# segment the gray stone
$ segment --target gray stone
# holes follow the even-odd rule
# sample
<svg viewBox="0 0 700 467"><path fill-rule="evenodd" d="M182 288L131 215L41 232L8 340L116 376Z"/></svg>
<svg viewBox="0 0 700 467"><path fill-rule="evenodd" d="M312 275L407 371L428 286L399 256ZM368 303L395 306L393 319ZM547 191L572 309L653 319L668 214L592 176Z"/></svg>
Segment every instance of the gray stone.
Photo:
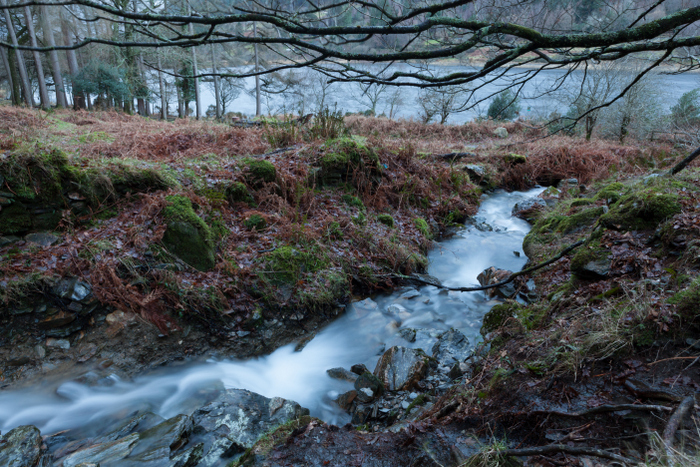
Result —
<svg viewBox="0 0 700 467"><path fill-rule="evenodd" d="M338 396L335 402L337 403L340 408L346 411L350 408L352 403L358 395L358 391L352 390Z"/></svg>
<svg viewBox="0 0 700 467"><path fill-rule="evenodd" d="M171 221L168 225L163 238L163 243L168 250L175 255L191 266L201 271L207 271L212 269L216 263L215 251L214 246L203 234L196 226L188 222L178 221Z"/></svg>
<svg viewBox="0 0 700 467"><path fill-rule="evenodd" d="M176 416L140 433L139 441L134 447L130 455L124 461L130 465L147 465L155 467L159 465L166 467L171 465L170 459L171 451L174 451L185 444L187 439L193 428L192 418L182 414Z"/></svg>
<svg viewBox="0 0 700 467"><path fill-rule="evenodd" d="M50 315L38 322L37 326L42 329L51 329L56 328L67 325L75 320L76 316L74 313L69 313L64 311L60 311L60 312Z"/></svg>
<svg viewBox="0 0 700 467"><path fill-rule="evenodd" d="M194 446L180 454L177 455L172 458L172 463L170 467L194 467L198 465L200 461L203 456L204 448L204 443L199 443Z"/></svg>
<svg viewBox="0 0 700 467"><path fill-rule="evenodd" d="M9 236L0 236L0 248L16 242L20 240L20 238L15 236L7 235Z"/></svg>
<svg viewBox="0 0 700 467"><path fill-rule="evenodd" d="M298 403L279 398L270 399L258 394L243 389L228 389L220 394L215 400L194 412L192 416L196 433L205 439L204 453L199 465L204 467L218 465L222 457L231 457L242 452L251 447L261 436L282 424L308 414L308 409L302 408Z"/></svg>
<svg viewBox="0 0 700 467"><path fill-rule="evenodd" d="M76 278L67 278L59 281L52 290L53 294L61 298L77 301L82 301L90 297L91 293L90 285L81 281Z"/></svg>
<svg viewBox="0 0 700 467"><path fill-rule="evenodd" d="M400 329L398 333L402 337L407 341L411 343L415 342L416 338L416 331L415 329L407 328L402 328L404 329Z"/></svg>
<svg viewBox="0 0 700 467"><path fill-rule="evenodd" d="M331 378L350 382L354 383L358 376L350 371L347 370L341 367L337 367L339 368L334 368L327 370L327 373Z"/></svg>
<svg viewBox="0 0 700 467"><path fill-rule="evenodd" d="M481 272L477 277L477 279L482 286L495 284L501 282L511 275L511 271L496 268L492 266ZM505 299L512 298L517 294L516 288L513 282L495 288L487 289L486 292L489 297L497 297Z"/></svg>
<svg viewBox="0 0 700 467"><path fill-rule="evenodd" d="M508 131L503 127L499 127L494 130L493 134L499 138L507 138L508 136Z"/></svg>
<svg viewBox="0 0 700 467"><path fill-rule="evenodd" d="M53 337L60 338L67 337L76 332L82 330L83 326L80 322L76 321L66 326L47 330L44 334L48 337Z"/></svg>
<svg viewBox="0 0 700 467"><path fill-rule="evenodd" d="M448 374L449 378L453 380L459 378L468 372L470 368L468 364L462 362L458 362L453 365Z"/></svg>
<svg viewBox="0 0 700 467"><path fill-rule="evenodd" d="M589 278L593 279L604 278L610 274L611 268L611 261L608 259L599 259L590 261L579 267L574 271L576 275L582 278Z"/></svg>
<svg viewBox="0 0 700 467"><path fill-rule="evenodd" d="M118 461L127 457L132 451L139 438L139 433L134 433L122 438L114 441L93 445L75 452L63 458L62 463L63 467L75 467L82 463L96 463L100 464Z"/></svg>
<svg viewBox="0 0 700 467"><path fill-rule="evenodd" d="M471 354L472 349L468 339L461 331L452 328L439 336L437 341L432 348L433 357L438 361L440 365L446 365L451 366L456 363L465 361Z"/></svg>
<svg viewBox="0 0 700 467"><path fill-rule="evenodd" d="M547 206L546 200L539 198L529 198L529 199L516 203L512 210L512 215L519 218L529 221L534 220L539 212Z"/></svg>
<svg viewBox="0 0 700 467"><path fill-rule="evenodd" d="M354 384L355 389L357 392L357 399L361 402L369 402L375 398L381 396L384 391L384 386L381 380L371 373L370 372L366 372L358 377Z"/></svg>
<svg viewBox="0 0 700 467"><path fill-rule="evenodd" d="M60 241L60 237L49 233L41 232L36 233L32 233L28 234L23 239L29 243L33 243L45 248L50 246Z"/></svg>
<svg viewBox="0 0 700 467"><path fill-rule="evenodd" d="M49 338L46 342L46 346L49 347L58 348L66 350L70 348L70 343L68 340L62 339Z"/></svg>
<svg viewBox="0 0 700 467"><path fill-rule="evenodd" d="M374 375L381 380L386 390L405 390L410 389L416 385L426 374L428 367L428 358L420 349L412 349L398 346L394 346L385 352L380 359L374 371Z"/></svg>
<svg viewBox="0 0 700 467"><path fill-rule="evenodd" d="M356 364L351 366L351 372L357 375L361 375L369 371L365 365L363 364Z"/></svg>
<svg viewBox="0 0 700 467"><path fill-rule="evenodd" d="M36 427L30 425L26 425L15 428L4 435L0 440L0 465L4 467L34 467L39 461L43 453L42 446L42 440L40 432Z"/></svg>
<svg viewBox="0 0 700 467"><path fill-rule="evenodd" d="M421 293L416 290L411 290L406 292L399 296L399 299L411 299L422 296L421 295Z"/></svg>

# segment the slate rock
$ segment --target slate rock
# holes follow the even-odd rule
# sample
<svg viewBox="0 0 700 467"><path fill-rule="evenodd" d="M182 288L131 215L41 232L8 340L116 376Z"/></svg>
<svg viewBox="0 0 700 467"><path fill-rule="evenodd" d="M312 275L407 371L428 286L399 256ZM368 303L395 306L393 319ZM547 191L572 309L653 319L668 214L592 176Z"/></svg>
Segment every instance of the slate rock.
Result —
<svg viewBox="0 0 700 467"><path fill-rule="evenodd" d="M513 273L510 271L496 268L492 266L481 272L477 277L477 279L482 286L490 285L498 283L504 280ZM512 282L502 286L490 289L487 289L486 292L489 297L497 297L505 299L512 298L517 294L516 288L513 282Z"/></svg>
<svg viewBox="0 0 700 467"><path fill-rule="evenodd" d="M62 459L62 463L63 467L76 467L82 463L89 463L104 464L121 460L128 456L132 451L139 438L139 433L134 433L122 438L114 441L103 443L90 445L90 446L75 452Z"/></svg>
<svg viewBox="0 0 700 467"><path fill-rule="evenodd" d="M386 390L405 390L413 388L425 375L428 369L428 357L419 349L414 349L398 346L394 346L387 350L382 356L378 362L374 372L374 375L381 380Z"/></svg>
<svg viewBox="0 0 700 467"><path fill-rule="evenodd" d="M369 402L382 395L384 391L384 386L381 380L368 371L358 377L354 384L355 389L357 392L357 399L361 402Z"/></svg>
<svg viewBox="0 0 700 467"><path fill-rule="evenodd" d="M42 445L42 438L39 429L30 425L25 425L13 429L0 438L0 465L4 467L34 467L39 461L43 454Z"/></svg>
<svg viewBox="0 0 700 467"><path fill-rule="evenodd" d="M163 237L163 243L168 250L175 255L191 266L201 271L207 271L214 268L216 261L215 250L214 246L203 234L196 226L188 222L178 221L172 221L168 225Z"/></svg>
<svg viewBox="0 0 700 467"><path fill-rule="evenodd" d="M204 467L218 465L222 458L229 458L242 453L253 445L260 437L281 425L309 413L308 409L302 408L298 403L276 397L271 399L244 389L229 389L222 392L215 400L195 411L192 417L194 424L194 432L204 441L203 455L198 465Z"/></svg>
<svg viewBox="0 0 700 467"><path fill-rule="evenodd" d="M41 232L27 234L23 239L29 243L37 244L42 247L48 247L60 241L60 237L49 233Z"/></svg>
<svg viewBox="0 0 700 467"><path fill-rule="evenodd" d="M468 339L461 331L452 328L438 336L438 341L432 346L432 356L438 361L440 365L446 365L451 366L459 362L464 362L471 354L472 349Z"/></svg>
<svg viewBox="0 0 700 467"><path fill-rule="evenodd" d="M356 364L351 366L351 372L357 375L361 375L369 371L365 365L363 364Z"/></svg>
<svg viewBox="0 0 700 467"><path fill-rule="evenodd" d="M327 370L327 374L334 379L346 381L354 383L358 376L358 375L341 367L337 367L339 368L334 368Z"/></svg>
<svg viewBox="0 0 700 467"><path fill-rule="evenodd" d="M358 395L357 391L352 390L338 396L335 401L341 409L347 411L351 407L352 403Z"/></svg>
<svg viewBox="0 0 700 467"><path fill-rule="evenodd" d="M162 466L169 467L172 463L170 460L171 452L175 451L185 445L193 428L193 424L192 419L188 416L180 414L140 433L140 437L139 441L135 446L132 452L121 464L125 465L148 465L154 467Z"/></svg>
<svg viewBox="0 0 700 467"><path fill-rule="evenodd" d="M512 215L530 222L536 219L538 213L548 205L545 200L541 198L529 198L529 199L516 203L512 210Z"/></svg>

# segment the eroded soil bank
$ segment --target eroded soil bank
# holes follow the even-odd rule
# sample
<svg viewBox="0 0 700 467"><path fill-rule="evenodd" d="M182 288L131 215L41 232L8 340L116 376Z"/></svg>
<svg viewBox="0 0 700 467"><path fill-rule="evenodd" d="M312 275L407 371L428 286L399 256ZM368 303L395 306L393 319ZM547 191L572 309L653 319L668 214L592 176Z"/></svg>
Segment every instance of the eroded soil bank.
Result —
<svg viewBox="0 0 700 467"><path fill-rule="evenodd" d="M241 357L267 353L285 343L303 340L338 313L351 296L391 289L426 266L425 255L432 242L474 213L482 191L495 187L524 188L538 183L557 186L522 214L535 224L524 245L533 264L555 256L567 245L584 240L573 253L532 274L538 295L529 295L527 304L507 300L487 315L484 347L458 370L450 389L410 416L395 434L370 411L353 426L338 428L310 419L289 423L267 435L239 460L250 465L493 465L524 461L534 465L592 465L613 460L655 462L667 454L653 435L663 434L679 401L697 391L697 248L695 244L698 172L691 168L673 178L647 176L645 167L664 167L677 155L668 145L624 146L562 138L534 141L539 131L509 123L507 140L495 136L493 123L446 126L357 118L303 127L276 124L245 129L195 122L170 124L110 113L42 113L2 108L0 216L2 291L2 385L9 388L92 369L99 376L114 373L128 377L167 363L216 354ZM695 404L670 436L675 449L691 452L697 440ZM551 446L535 454L515 449ZM413 390L420 398L422 381Z"/></svg>

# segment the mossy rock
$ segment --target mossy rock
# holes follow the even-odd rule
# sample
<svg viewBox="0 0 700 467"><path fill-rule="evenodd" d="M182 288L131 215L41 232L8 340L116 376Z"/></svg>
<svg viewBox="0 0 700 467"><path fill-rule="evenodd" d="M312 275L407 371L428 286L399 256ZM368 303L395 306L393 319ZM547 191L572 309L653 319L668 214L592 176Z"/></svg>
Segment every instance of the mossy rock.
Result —
<svg viewBox="0 0 700 467"><path fill-rule="evenodd" d="M571 259L570 267L571 272L579 278L595 280L604 278L609 276L611 266L610 251L602 246L599 240L593 240L580 247Z"/></svg>
<svg viewBox="0 0 700 467"><path fill-rule="evenodd" d="M507 319L515 316L519 312L521 307L517 302L511 301L507 301L507 302L493 306L484 316L481 329L480 331L483 336L498 329L504 324Z"/></svg>
<svg viewBox="0 0 700 467"><path fill-rule="evenodd" d="M249 159L245 161L246 169L245 179L251 187L260 187L266 183L270 183L276 181L276 169L274 164L269 161L261 159Z"/></svg>
<svg viewBox="0 0 700 467"><path fill-rule="evenodd" d="M342 200L348 205L362 210L366 209L362 201L359 197L347 194L342 196Z"/></svg>
<svg viewBox="0 0 700 467"><path fill-rule="evenodd" d="M527 162L527 156L513 153L511 153L504 156L504 161L509 164L513 165L525 163Z"/></svg>
<svg viewBox="0 0 700 467"><path fill-rule="evenodd" d="M613 204L619 200L629 189L628 187L623 184L619 182L614 182L605 186L599 190L596 194L594 198L596 200L605 200L609 204Z"/></svg>
<svg viewBox="0 0 700 467"><path fill-rule="evenodd" d="M416 227L421 234L428 239L432 239L432 233L430 228L426 220L422 218L416 218L413 222Z"/></svg>
<svg viewBox="0 0 700 467"><path fill-rule="evenodd" d="M247 218L244 222L245 227L250 230L262 231L267 227L267 223L264 217L258 214L253 214Z"/></svg>
<svg viewBox="0 0 700 467"><path fill-rule="evenodd" d="M700 328L700 277L691 282L684 290L678 292L668 299L668 303L676 306L676 311L682 321L683 328L696 330Z"/></svg>
<svg viewBox="0 0 700 467"><path fill-rule="evenodd" d="M3 206L0 212L0 234L7 235L21 234L30 230L32 226L32 219L26 207L20 202L16 201L8 206Z"/></svg>
<svg viewBox="0 0 700 467"><path fill-rule="evenodd" d="M295 283L306 273L315 273L327 267L329 263L327 259L314 251L304 251L288 246L283 246L269 253L266 259L267 264L266 268L271 274L268 275L276 282Z"/></svg>
<svg viewBox="0 0 700 467"><path fill-rule="evenodd" d="M51 150L37 149L30 153L19 152L13 153L0 160L0 171L3 175L6 183L17 198L23 201L36 201L55 202L62 198L64 179L70 179L71 174L68 170L68 158L65 153L57 149Z"/></svg>
<svg viewBox="0 0 700 467"><path fill-rule="evenodd" d="M389 228L393 228L395 224L395 222L392 216L388 214L379 214L377 217L377 221L389 227Z"/></svg>
<svg viewBox="0 0 700 467"><path fill-rule="evenodd" d="M314 174L314 182L320 186L337 186L352 180L359 174L355 172L361 172L371 177L381 174L378 155L374 150L366 146L364 142L354 137L344 137L327 141L324 145L323 151L318 160L320 167Z"/></svg>
<svg viewBox="0 0 700 467"><path fill-rule="evenodd" d="M601 217L601 223L606 227L618 230L631 230L654 229L660 222L682 211L678 200L678 196L674 194L662 193L653 188L635 191L622 197L611 207L609 212Z"/></svg>
<svg viewBox="0 0 700 467"><path fill-rule="evenodd" d="M242 203L253 204L254 200L246 185L240 182L234 182L225 188L225 194L226 198L231 204L238 203Z"/></svg>
<svg viewBox="0 0 700 467"><path fill-rule="evenodd" d="M574 199L573 199L569 202L569 206L572 207L588 206L589 205L594 204L595 200L591 198L576 198Z"/></svg>
<svg viewBox="0 0 700 467"><path fill-rule="evenodd" d="M201 271L206 271L214 268L216 260L213 235L208 225L195 213L189 198L178 195L165 197L169 204L164 208L163 213L167 223L167 228L163 237L163 243L169 251L193 267Z"/></svg>

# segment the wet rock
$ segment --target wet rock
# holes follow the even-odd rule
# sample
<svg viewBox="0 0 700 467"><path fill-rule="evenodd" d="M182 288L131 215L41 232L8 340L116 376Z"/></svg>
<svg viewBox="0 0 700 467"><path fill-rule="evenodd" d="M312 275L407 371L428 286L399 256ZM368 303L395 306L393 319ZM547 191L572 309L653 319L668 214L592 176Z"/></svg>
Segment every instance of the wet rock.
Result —
<svg viewBox="0 0 700 467"><path fill-rule="evenodd" d="M132 451L139 438L139 433L134 433L123 438L114 441L93 445L77 451L63 458L62 463L63 467L76 467L82 463L90 463L105 464L118 461L127 457Z"/></svg>
<svg viewBox="0 0 700 467"><path fill-rule="evenodd" d="M470 368L468 364L462 362L458 362L453 365L448 374L449 378L453 380L459 378L464 375L467 374Z"/></svg>
<svg viewBox="0 0 700 467"><path fill-rule="evenodd" d="M425 283L436 286L438 287L442 285L441 281L437 278L431 275L427 274L414 273L410 276L418 279L422 282L420 283Z"/></svg>
<svg viewBox="0 0 700 467"><path fill-rule="evenodd" d="M39 321L37 326L42 329L51 329L63 326L72 322L76 319L76 314L63 311L59 311L59 312L49 316Z"/></svg>
<svg viewBox="0 0 700 467"><path fill-rule="evenodd" d="M37 357L37 358L41 359L45 357L46 353L46 351L43 346L39 345L37 345L34 347L34 351Z"/></svg>
<svg viewBox="0 0 700 467"><path fill-rule="evenodd" d="M198 227L189 222L179 221L170 221L163 237L163 243L168 250L175 255L191 266L201 271L207 271L213 268L216 262L214 246L212 242L207 238L203 234Z"/></svg>
<svg viewBox="0 0 700 467"><path fill-rule="evenodd" d="M223 392L213 401L193 413L192 417L195 427L195 433L204 439L203 458L198 465L205 466L218 465L222 457L228 458L241 453L252 446L261 436L282 424L308 414L308 409L302 408L298 403L279 398L270 399L258 394L243 389L230 389Z"/></svg>
<svg viewBox="0 0 700 467"><path fill-rule="evenodd" d="M43 453L42 446L42 440L40 432L36 427L29 425L25 425L16 428L10 431L0 438L0 465L4 466L19 467L34 467L39 461Z"/></svg>
<svg viewBox="0 0 700 467"><path fill-rule="evenodd" d="M368 371L358 377L354 384L355 389L357 392L357 399L361 402L369 402L382 395L384 391L384 385L380 379Z"/></svg>
<svg viewBox="0 0 700 467"><path fill-rule="evenodd" d="M452 328L439 336L437 341L432 348L433 357L442 365L452 366L456 363L463 362L471 355L471 347L468 339L461 331Z"/></svg>
<svg viewBox="0 0 700 467"><path fill-rule="evenodd" d="M67 337L76 332L82 330L83 326L80 322L76 321L67 326L47 330L44 334L48 337L60 338Z"/></svg>
<svg viewBox="0 0 700 467"><path fill-rule="evenodd" d="M352 372L340 367L338 368L334 368L327 370L327 373L331 378L350 382L354 383L358 376Z"/></svg>
<svg viewBox="0 0 700 467"><path fill-rule="evenodd" d="M352 303L350 307L349 314L353 319L359 319L364 317L370 313L378 310L378 306L376 302L368 298L366 299Z"/></svg>
<svg viewBox="0 0 700 467"><path fill-rule="evenodd" d="M399 299L404 299L409 300L421 296L420 292L416 290L409 290L399 296Z"/></svg>
<svg viewBox="0 0 700 467"><path fill-rule="evenodd" d="M408 328L404 328L398 331L400 336L410 343L411 343L415 342L416 338L416 330L414 329Z"/></svg>
<svg viewBox="0 0 700 467"><path fill-rule="evenodd" d="M508 131L503 127L497 127L493 132L494 135L499 138L507 138L508 136Z"/></svg>
<svg viewBox="0 0 700 467"><path fill-rule="evenodd" d="M204 443L199 443L194 446L188 449L182 453L172 457L172 462L168 467L194 467L198 465L203 456L204 450Z"/></svg>
<svg viewBox="0 0 700 467"><path fill-rule="evenodd" d="M68 340L62 339L49 338L46 342L46 346L48 347L59 348L65 350L69 349L70 347L70 343Z"/></svg>
<svg viewBox="0 0 700 467"><path fill-rule="evenodd" d="M428 367L428 358L420 349L411 349L398 346L394 346L384 353L377 364L374 373L382 382L387 390L405 390L410 389L416 385L426 374Z"/></svg>
<svg viewBox="0 0 700 467"><path fill-rule="evenodd" d="M569 179L561 180L557 186L558 189L562 191L566 191L570 189L577 188L579 184L579 183L578 179L574 178Z"/></svg>
<svg viewBox="0 0 700 467"><path fill-rule="evenodd" d="M477 279L482 286L490 285L498 283L504 280L513 273L510 271L496 268L492 266L488 268L478 275ZM489 297L494 297L494 296L506 299L514 297L517 293L516 288L513 282L499 287L485 290Z"/></svg>
<svg viewBox="0 0 700 467"><path fill-rule="evenodd" d="M20 240L20 238L15 236L0 236L0 248L16 242Z"/></svg>
<svg viewBox="0 0 700 467"><path fill-rule="evenodd" d="M345 411L349 410L351 406L353 401L354 401L358 394L356 390L352 390L338 396L338 397L335 401L341 409L345 410Z"/></svg>
<svg viewBox="0 0 700 467"><path fill-rule="evenodd" d="M611 261L608 259L599 258L601 259L595 259L582 264L577 264L576 267L572 266L572 270L579 278L598 279L605 278L610 274L611 268Z"/></svg>
<svg viewBox="0 0 700 467"><path fill-rule="evenodd" d="M356 364L351 366L351 372L357 375L361 375L370 371L367 368L364 364Z"/></svg>
<svg viewBox="0 0 700 467"><path fill-rule="evenodd" d="M27 234L23 239L29 243L33 243L45 248L50 246L60 241L60 237L49 233L39 232L37 233L33 233Z"/></svg>
<svg viewBox="0 0 700 467"><path fill-rule="evenodd" d="M91 288L89 284L80 281L76 278L67 278L59 281L52 290L53 294L61 298L67 299L80 302L91 297Z"/></svg>
<svg viewBox="0 0 700 467"><path fill-rule="evenodd" d="M193 423L191 418L182 414L176 416L140 433L139 441L136 445L126 461L133 465L147 465L161 464L169 467L171 451L175 451L186 444L189 435L193 428Z"/></svg>
<svg viewBox="0 0 700 467"><path fill-rule="evenodd" d="M515 204L512 210L512 215L530 222L536 219L539 213L543 209L547 206L546 200L539 198L531 198Z"/></svg>

